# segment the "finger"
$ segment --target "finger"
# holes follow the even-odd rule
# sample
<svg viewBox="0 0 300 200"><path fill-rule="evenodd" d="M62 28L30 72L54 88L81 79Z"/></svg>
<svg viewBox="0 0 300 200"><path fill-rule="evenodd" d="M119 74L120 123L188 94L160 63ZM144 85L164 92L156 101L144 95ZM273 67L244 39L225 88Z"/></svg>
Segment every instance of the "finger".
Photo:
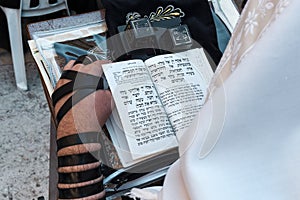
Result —
<svg viewBox="0 0 300 200"><path fill-rule="evenodd" d="M85 64L78 63L74 65L75 61L74 60L70 60L66 65L63 70L65 71L68 70L72 70L93 75L100 77L101 77L103 73L102 68L102 64L108 63L110 61L95 61L95 62L88 65L83 65ZM63 79L59 79L55 88L58 88L67 83L71 81L69 80Z"/></svg>
<svg viewBox="0 0 300 200"><path fill-rule="evenodd" d="M64 67L63 70L68 70L72 69L73 66L75 62L75 60L73 60L69 61Z"/></svg>
<svg viewBox="0 0 300 200"><path fill-rule="evenodd" d="M69 82L70 82L70 80L64 79L59 79L55 87L55 89L56 89ZM75 60L72 60L70 61L64 66L63 71L70 70L71 70L75 62Z"/></svg>
<svg viewBox="0 0 300 200"><path fill-rule="evenodd" d="M86 65L81 64L77 64L74 66L73 66L72 70L74 70L85 73L91 74L97 76L101 76L103 74L102 65L105 64L109 63L112 61L104 60L100 60L96 61L90 64Z"/></svg>

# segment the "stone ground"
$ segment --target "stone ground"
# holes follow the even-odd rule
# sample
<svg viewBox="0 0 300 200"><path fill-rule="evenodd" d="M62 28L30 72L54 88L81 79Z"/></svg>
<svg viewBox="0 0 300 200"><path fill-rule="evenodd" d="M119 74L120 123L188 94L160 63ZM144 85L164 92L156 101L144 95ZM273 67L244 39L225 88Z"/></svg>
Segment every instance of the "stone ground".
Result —
<svg viewBox="0 0 300 200"><path fill-rule="evenodd" d="M42 196L48 199L49 158L49 145L50 115L47 103L43 91L36 66L30 53L26 53L26 66L29 90L27 91L21 91L16 88L14 79L14 75L10 53L0 48L0 200L35 200Z"/></svg>

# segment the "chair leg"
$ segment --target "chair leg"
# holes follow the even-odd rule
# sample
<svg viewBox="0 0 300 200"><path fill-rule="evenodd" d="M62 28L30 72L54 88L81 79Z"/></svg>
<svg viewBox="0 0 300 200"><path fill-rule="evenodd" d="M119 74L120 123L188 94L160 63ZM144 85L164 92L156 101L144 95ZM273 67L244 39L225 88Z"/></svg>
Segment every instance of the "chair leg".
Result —
<svg viewBox="0 0 300 200"><path fill-rule="evenodd" d="M22 90L28 90L27 83L25 65L24 57L22 40L21 21L21 14L19 9L14 9L1 7L5 14L7 19L8 25L9 35L10 39L11 51L13 63L15 78L17 87Z"/></svg>
<svg viewBox="0 0 300 200"><path fill-rule="evenodd" d="M68 5L67 0L65 0L65 2L67 14L69 17L71 15Z"/></svg>

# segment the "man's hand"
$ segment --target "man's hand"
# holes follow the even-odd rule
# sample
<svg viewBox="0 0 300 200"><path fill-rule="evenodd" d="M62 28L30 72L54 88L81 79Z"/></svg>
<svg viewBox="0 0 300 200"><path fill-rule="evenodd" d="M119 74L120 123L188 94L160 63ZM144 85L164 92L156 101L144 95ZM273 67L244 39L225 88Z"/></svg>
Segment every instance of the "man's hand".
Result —
<svg viewBox="0 0 300 200"><path fill-rule="evenodd" d="M112 109L113 103L111 92L107 90L102 90L100 89L89 95L83 99L77 104L73 106L71 110L66 114L60 123L58 129L58 139L64 136L69 135L70 132L79 132L98 131L104 125L110 114ZM101 77L103 73L101 65L110 62L108 61L97 61L88 65L79 64L73 65L75 61L71 61L65 66L64 70L72 70L94 75L95 76ZM73 93L64 96L56 105L55 110L56 115L61 107L65 102ZM70 81L65 79L60 79L57 84L56 88L58 88Z"/></svg>

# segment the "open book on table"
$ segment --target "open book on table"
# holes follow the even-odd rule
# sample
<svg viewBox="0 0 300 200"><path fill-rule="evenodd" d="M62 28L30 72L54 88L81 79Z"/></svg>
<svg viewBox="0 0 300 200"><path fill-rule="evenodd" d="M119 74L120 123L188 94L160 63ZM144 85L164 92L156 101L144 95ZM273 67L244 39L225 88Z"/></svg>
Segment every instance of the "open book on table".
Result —
<svg viewBox="0 0 300 200"><path fill-rule="evenodd" d="M183 52L171 54L159 55L146 60L132 60L107 64L102 66L115 102L115 109L106 125L108 129L121 161L124 167L132 165L148 158L178 147L178 139L189 127L198 111L200 110L206 99L208 86L213 74L211 67L202 48L197 48Z"/></svg>

